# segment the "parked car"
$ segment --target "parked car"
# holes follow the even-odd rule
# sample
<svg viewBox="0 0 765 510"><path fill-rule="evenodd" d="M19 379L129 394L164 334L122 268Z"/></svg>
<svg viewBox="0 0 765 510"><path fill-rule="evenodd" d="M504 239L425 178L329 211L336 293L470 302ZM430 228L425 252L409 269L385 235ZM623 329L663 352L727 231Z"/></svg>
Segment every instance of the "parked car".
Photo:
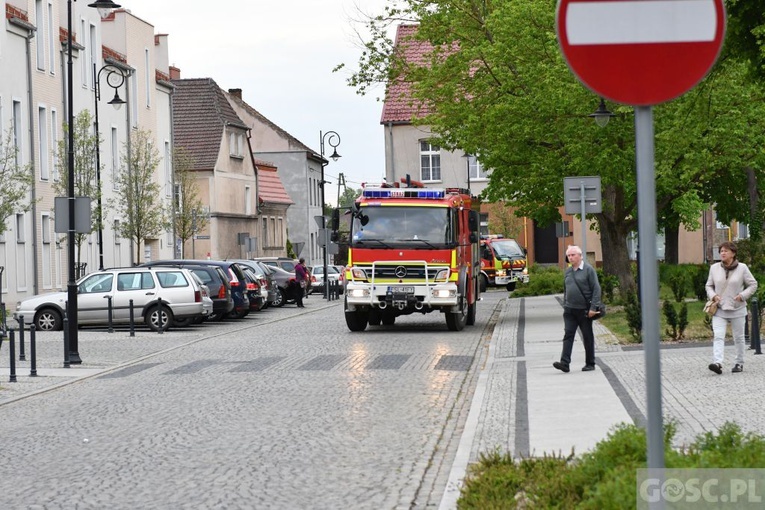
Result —
<svg viewBox="0 0 765 510"><path fill-rule="evenodd" d="M259 258L252 259L274 267L278 267L288 272L294 273L295 269L295 265L298 265L298 260L285 257L259 257Z"/></svg>
<svg viewBox="0 0 765 510"><path fill-rule="evenodd" d="M250 303L250 311L260 311L263 307L266 301L261 294L261 284L258 275L249 267L245 265L240 265L241 268L245 277L246 290Z"/></svg>
<svg viewBox="0 0 765 510"><path fill-rule="evenodd" d="M314 292L324 293L325 280L324 275L324 265L314 265L309 268L311 277L310 275L311 286ZM343 278L341 273L334 265L327 265L327 272L329 281L333 283L337 282L342 285ZM343 287L341 286L338 293L343 294Z"/></svg>
<svg viewBox="0 0 765 510"><path fill-rule="evenodd" d="M187 270L180 268L149 268L134 267L96 271L78 280L77 317L79 325L108 324L110 297L112 310L112 323L117 324L130 323L130 301L132 300L134 320L143 320L154 332L166 328L176 320L193 319L210 313L203 302L202 291L197 280ZM22 315L27 322L31 321L39 331L61 330L69 292L54 292L35 296L18 302L13 316L18 322Z"/></svg>
<svg viewBox="0 0 765 510"><path fill-rule="evenodd" d="M224 315L217 314L212 318L215 320L221 320L227 317L238 318L243 318L249 313L250 309L249 298L246 292L246 286L245 277L240 267L235 263L231 261L203 260L189 259L170 259L148 262L142 265L147 267L162 266L173 266L177 267L198 266L208 266L217 267L221 269L229 284L231 295L233 302L233 308Z"/></svg>
<svg viewBox="0 0 765 510"><path fill-rule="evenodd" d="M271 278L270 274L261 262L247 259L231 259L235 262L252 270L257 276L260 289L260 297L262 298L263 302L261 309L266 307L275 300L276 288Z"/></svg>
<svg viewBox="0 0 765 510"><path fill-rule="evenodd" d="M270 265L265 265L266 269L270 272L276 287L276 295L275 300L271 303L273 306L280 307L289 302L294 302L297 290L303 291L296 281L295 273L286 271L278 267Z"/></svg>

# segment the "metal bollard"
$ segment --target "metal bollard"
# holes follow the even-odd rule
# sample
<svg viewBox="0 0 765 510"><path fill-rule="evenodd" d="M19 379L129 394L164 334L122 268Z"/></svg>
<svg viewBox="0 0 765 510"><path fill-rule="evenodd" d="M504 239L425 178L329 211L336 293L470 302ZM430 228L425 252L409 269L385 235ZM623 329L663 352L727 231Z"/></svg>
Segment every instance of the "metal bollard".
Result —
<svg viewBox="0 0 765 510"><path fill-rule="evenodd" d="M129 315L130 337L134 337L135 335L134 311L134 303L132 299L130 299L129 302Z"/></svg>
<svg viewBox="0 0 765 510"><path fill-rule="evenodd" d="M30 355L31 359L30 370L30 377L37 377L36 358L36 328L34 324L30 324Z"/></svg>
<svg viewBox="0 0 765 510"><path fill-rule="evenodd" d="M159 325L158 332L159 334L163 334L167 324L163 324L162 319L162 298L158 297L157 305L158 317Z"/></svg>
<svg viewBox="0 0 765 510"><path fill-rule="evenodd" d="M64 362L63 364L64 368L70 368L71 361L70 360L70 348L68 321L68 315L64 312L62 324L63 326L64 350ZM65 303L65 310L67 305Z"/></svg>
<svg viewBox="0 0 765 510"><path fill-rule="evenodd" d="M25 355L24 338L24 334L25 326L24 317L22 314L19 318L19 361L25 361L26 359Z"/></svg>
<svg viewBox="0 0 765 510"><path fill-rule="evenodd" d="M10 378L9 382L17 382L16 376L15 353L15 339L14 330L12 329L10 330L9 339L10 365Z"/></svg>
<svg viewBox="0 0 765 510"><path fill-rule="evenodd" d="M759 312L758 302L757 298L753 298L751 304L751 311L752 315L751 326L751 347L755 350L755 354L762 354L761 349L760 335Z"/></svg>
<svg viewBox="0 0 765 510"><path fill-rule="evenodd" d="M106 296L106 298L108 302L107 307L108 305L108 333L112 333L114 332L113 323L113 305L112 301L113 297L111 296Z"/></svg>

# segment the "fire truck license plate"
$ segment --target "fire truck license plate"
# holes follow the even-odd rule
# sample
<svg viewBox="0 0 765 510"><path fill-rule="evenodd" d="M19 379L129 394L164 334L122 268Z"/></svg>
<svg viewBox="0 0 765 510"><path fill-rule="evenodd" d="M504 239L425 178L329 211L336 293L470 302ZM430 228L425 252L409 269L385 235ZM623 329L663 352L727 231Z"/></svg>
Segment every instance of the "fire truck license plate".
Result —
<svg viewBox="0 0 765 510"><path fill-rule="evenodd" d="M410 286L388 286L388 294L414 294L414 287Z"/></svg>

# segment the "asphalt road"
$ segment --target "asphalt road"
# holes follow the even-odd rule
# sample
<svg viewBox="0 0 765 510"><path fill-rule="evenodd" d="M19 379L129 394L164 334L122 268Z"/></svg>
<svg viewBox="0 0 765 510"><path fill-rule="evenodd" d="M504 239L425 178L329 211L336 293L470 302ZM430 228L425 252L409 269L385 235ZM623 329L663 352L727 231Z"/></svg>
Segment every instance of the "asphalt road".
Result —
<svg viewBox="0 0 765 510"><path fill-rule="evenodd" d="M158 335L143 331L131 338L126 332L80 331L82 366L61 371L61 334L37 334L39 377L29 377L29 361L18 364L19 381L9 384L7 343L0 352L3 379L0 394L0 508L90 509L277 508L293 509L384 508L415 508L437 505L443 493L496 316L495 310L506 292L489 292L479 306L477 324L458 333L448 331L441 313L398 318L396 325L373 327L359 334L346 329L340 300L327 303L315 295L306 300L306 308L268 309L236 322L205 325Z"/></svg>

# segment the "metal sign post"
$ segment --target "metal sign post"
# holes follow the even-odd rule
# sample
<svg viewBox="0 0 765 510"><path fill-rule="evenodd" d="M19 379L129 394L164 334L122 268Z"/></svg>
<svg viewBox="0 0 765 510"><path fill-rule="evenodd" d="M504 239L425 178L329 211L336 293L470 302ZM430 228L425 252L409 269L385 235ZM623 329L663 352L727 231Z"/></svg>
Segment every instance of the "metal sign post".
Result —
<svg viewBox="0 0 765 510"><path fill-rule="evenodd" d="M564 178L564 194L565 210L566 214L580 214L582 223L582 236L581 245L583 256L585 261L587 260L586 241L586 214L602 213L602 204L601 181L599 176L590 176L588 177L568 177Z"/></svg>

